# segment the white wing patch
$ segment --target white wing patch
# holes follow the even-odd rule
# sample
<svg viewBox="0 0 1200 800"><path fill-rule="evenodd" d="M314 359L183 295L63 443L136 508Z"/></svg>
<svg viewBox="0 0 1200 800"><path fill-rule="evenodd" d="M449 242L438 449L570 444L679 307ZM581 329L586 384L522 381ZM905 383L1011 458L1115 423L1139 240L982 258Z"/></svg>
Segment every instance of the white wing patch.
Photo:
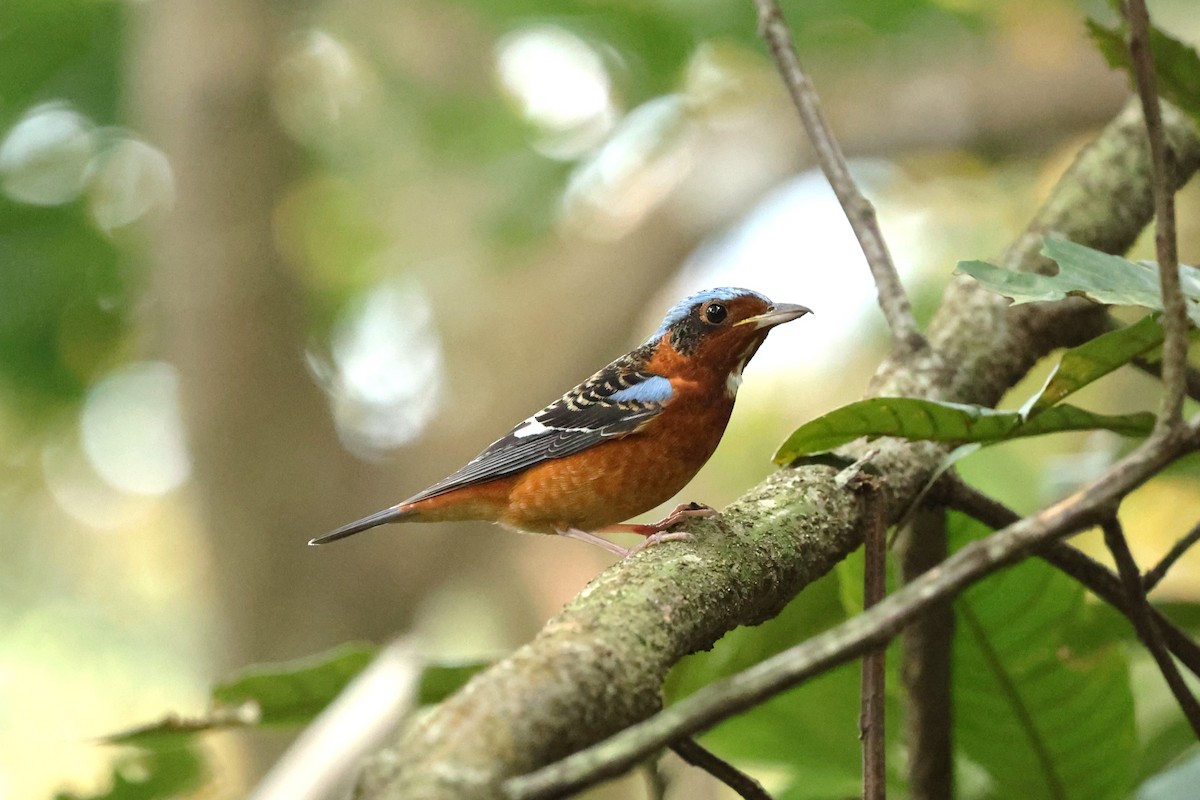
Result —
<svg viewBox="0 0 1200 800"><path fill-rule="evenodd" d="M552 432L553 429L549 428L537 419L535 415L525 420L513 430L511 435L516 438L524 438L532 436L536 436Z"/></svg>

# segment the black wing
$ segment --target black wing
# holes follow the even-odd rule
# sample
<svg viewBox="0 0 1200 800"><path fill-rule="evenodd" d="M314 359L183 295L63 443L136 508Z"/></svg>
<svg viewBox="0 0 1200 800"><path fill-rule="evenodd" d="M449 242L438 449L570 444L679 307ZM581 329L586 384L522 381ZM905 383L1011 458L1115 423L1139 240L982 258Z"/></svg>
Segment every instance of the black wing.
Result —
<svg viewBox="0 0 1200 800"><path fill-rule="evenodd" d="M674 394L669 380L659 375L634 369L634 361L628 356L612 363L547 407L523 421L505 436L490 445L461 469L404 502L405 504L441 495L461 487L481 483L515 473L547 460L572 455L606 440L634 433L661 412Z"/></svg>

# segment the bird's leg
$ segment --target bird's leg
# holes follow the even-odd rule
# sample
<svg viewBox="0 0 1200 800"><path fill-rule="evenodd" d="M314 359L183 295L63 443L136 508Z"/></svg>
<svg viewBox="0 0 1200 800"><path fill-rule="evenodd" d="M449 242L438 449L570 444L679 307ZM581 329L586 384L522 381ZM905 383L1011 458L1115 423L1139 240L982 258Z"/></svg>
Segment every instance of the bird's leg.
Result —
<svg viewBox="0 0 1200 800"><path fill-rule="evenodd" d="M688 518L706 518L714 516L719 513L716 509L701 503L692 502L677 506L669 515L659 522L651 524L632 524L626 523L609 526L600 530L607 532L635 533L647 537L652 537L664 532ZM659 539L656 541L664 541L672 539Z"/></svg>
<svg viewBox="0 0 1200 800"><path fill-rule="evenodd" d="M632 555L650 546L669 541L685 541L691 538L691 534L685 531L669 531L670 528L689 518L708 518L720 513L711 507L700 503L692 502L677 506L666 518L654 524L617 524L600 529L604 532L613 532L634 533L647 537L639 545L627 551L627 556Z"/></svg>
<svg viewBox="0 0 1200 800"><path fill-rule="evenodd" d="M610 541L586 531L574 528L556 529L556 533L561 536L574 539L592 544L603 548L624 557L629 556L632 551Z"/></svg>

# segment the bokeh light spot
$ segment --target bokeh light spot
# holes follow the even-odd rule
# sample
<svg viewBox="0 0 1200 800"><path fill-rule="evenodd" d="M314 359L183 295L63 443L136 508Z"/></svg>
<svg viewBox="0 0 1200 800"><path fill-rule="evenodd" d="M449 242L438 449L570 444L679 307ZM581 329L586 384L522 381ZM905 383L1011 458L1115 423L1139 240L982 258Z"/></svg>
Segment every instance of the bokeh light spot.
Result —
<svg viewBox="0 0 1200 800"><path fill-rule="evenodd" d="M94 127L89 120L61 103L55 102L34 107L13 127L0 145L0 174L3 178L4 192L12 199L30 204L48 206L63 204L78 196L86 184L88 168L97 146Z"/></svg>
<svg viewBox="0 0 1200 800"><path fill-rule="evenodd" d="M147 143L131 138L124 138L114 144L98 157L93 168L89 193L91 211L98 227L107 232L132 223L157 206L169 207L174 201L174 176L169 161L163 153Z"/></svg>
<svg viewBox="0 0 1200 800"><path fill-rule="evenodd" d="M161 495L179 486L191 473L179 403L179 383L176 369L163 362L138 362L118 368L93 386L86 398L81 418L83 448L94 469L112 487L128 493L147 495Z"/></svg>
<svg viewBox="0 0 1200 800"><path fill-rule="evenodd" d="M377 286L350 307L333 332L331 370L310 354L310 361L330 396L335 422L342 441L352 451L366 455L400 446L418 437L436 413L443 390L443 353L440 338L434 326L431 302L418 284L391 282Z"/></svg>
<svg viewBox="0 0 1200 800"><path fill-rule="evenodd" d="M544 154L559 158L574 158L599 143L612 127L615 119L609 76L600 55L585 41L564 29L553 26L539 26L514 33L500 41L496 49L496 71L503 90L517 103L522 115L548 136L537 146Z"/></svg>

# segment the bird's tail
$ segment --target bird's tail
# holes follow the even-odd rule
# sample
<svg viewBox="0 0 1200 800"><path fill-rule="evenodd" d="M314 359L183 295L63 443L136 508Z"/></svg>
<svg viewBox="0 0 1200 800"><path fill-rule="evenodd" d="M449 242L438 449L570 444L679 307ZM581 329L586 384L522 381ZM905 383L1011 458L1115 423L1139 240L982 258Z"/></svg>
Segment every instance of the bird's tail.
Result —
<svg viewBox="0 0 1200 800"><path fill-rule="evenodd" d="M416 515L415 511L405 504L401 504L373 514L338 528L330 533L311 539L307 544L312 545L321 545L345 538L359 532L387 523L402 521Z"/></svg>

